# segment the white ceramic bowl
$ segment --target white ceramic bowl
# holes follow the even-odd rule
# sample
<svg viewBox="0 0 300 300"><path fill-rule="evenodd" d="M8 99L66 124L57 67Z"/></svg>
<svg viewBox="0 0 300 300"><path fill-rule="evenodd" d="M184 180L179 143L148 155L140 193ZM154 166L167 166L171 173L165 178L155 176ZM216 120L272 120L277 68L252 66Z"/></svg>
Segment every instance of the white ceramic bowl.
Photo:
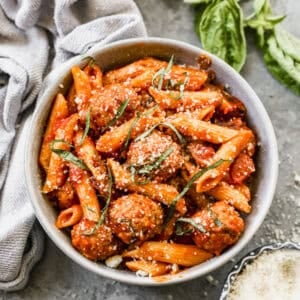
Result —
<svg viewBox="0 0 300 300"><path fill-rule="evenodd" d="M179 41L157 38L149 38L147 39L131 39L118 42L90 51L86 55L72 59L62 65L46 79L41 96L37 104L33 118L27 146L25 162L27 185L36 215L42 226L54 243L69 257L84 268L102 276L130 284L143 285L164 285L187 281L206 274L221 266L238 253L251 239L262 223L270 207L275 190L278 171L278 154L275 134L270 120L263 105L253 90L243 78L227 64L218 58L198 48ZM197 59L201 53L208 54L212 59L212 67L216 72L218 81L230 86L232 94L241 99L247 108L249 125L256 132L260 145L256 158L257 169L252 192L253 197L251 214L246 217L245 231L236 244L227 250L221 255L178 274L174 276L172 280L161 282L157 282L150 278L141 278L130 272L108 268L104 264L92 262L83 256L72 247L69 237L62 231L55 228L55 220L57 214L47 199L41 192L41 179L38 161L38 155L45 124L55 95L59 92L64 92L70 86L70 67L76 64L83 65L82 57L92 56L104 71L124 65L146 56L154 56L168 61L171 55L174 55L176 63L184 63L188 65L196 65Z"/></svg>

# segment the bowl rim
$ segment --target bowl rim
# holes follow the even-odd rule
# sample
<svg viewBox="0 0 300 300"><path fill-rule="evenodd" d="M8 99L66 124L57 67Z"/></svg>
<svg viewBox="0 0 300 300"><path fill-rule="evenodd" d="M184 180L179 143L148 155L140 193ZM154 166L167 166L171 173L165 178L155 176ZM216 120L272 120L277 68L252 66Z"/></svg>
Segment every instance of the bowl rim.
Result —
<svg viewBox="0 0 300 300"><path fill-rule="evenodd" d="M300 243L289 241L284 242L280 242L268 244L259 247L249 252L245 255L233 266L231 270L228 274L225 280L221 294L219 300L226 300L231 288L232 283L234 283L236 279L243 270L247 264L252 262L265 252L269 253L270 252L275 252L279 250L286 249L290 249L295 250L300 252Z"/></svg>
<svg viewBox="0 0 300 300"><path fill-rule="evenodd" d="M175 284L191 280L209 273L223 265L240 252L252 238L255 233L261 225L270 208L275 193L278 174L278 148L274 130L270 119L261 101L246 80L230 66L218 57L200 48L184 42L172 39L152 37L146 38L135 38L123 40L111 43L105 46L95 46L85 54L71 58L49 74L44 80L39 98L41 98L37 103L31 121L25 152L25 169L27 188L36 216L46 233L59 249L74 261L82 267L94 273L111 279L130 284L145 286L158 286ZM130 275L125 271L111 269L103 265L97 264L89 260L75 250L75 252L65 248L60 237L51 228L48 218L43 213L38 200L41 194L35 187L30 160L31 149L30 136L34 129L43 108L48 102L55 85L48 87L46 83L48 78L63 73L65 76L70 70L73 65L82 63L82 59L87 56L99 55L99 53L108 51L116 47L122 47L131 46L138 43L164 45L177 48L180 47L187 52L196 52L209 55L218 66L235 77L247 92L249 96L253 101L252 105L260 112L260 116L263 120L265 129L268 134L268 144L273 146L269 149L271 159L270 168L270 177L267 183L267 189L268 193L265 196L263 210L256 216L255 223L252 223L246 236L242 235L237 243L220 255L202 264L200 269L180 272L179 274L173 275L172 279L162 282L157 282L150 278L139 277ZM53 80L58 83L58 78Z"/></svg>

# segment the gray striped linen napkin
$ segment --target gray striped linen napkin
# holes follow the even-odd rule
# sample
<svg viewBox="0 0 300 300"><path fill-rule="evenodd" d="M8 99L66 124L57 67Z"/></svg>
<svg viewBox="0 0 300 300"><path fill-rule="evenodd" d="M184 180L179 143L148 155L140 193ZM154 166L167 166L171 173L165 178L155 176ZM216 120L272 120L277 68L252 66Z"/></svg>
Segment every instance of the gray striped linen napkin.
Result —
<svg viewBox="0 0 300 300"><path fill-rule="evenodd" d="M73 56L84 54L88 50L121 39L146 36L146 30L138 8L132 0L21 0L17 1L7 0L0 0L0 290L11 291L21 289L26 285L30 271L36 262L41 258L43 250L43 233L35 220L34 215L26 189L24 169L24 151L33 105L42 86L43 79L46 74Z"/></svg>

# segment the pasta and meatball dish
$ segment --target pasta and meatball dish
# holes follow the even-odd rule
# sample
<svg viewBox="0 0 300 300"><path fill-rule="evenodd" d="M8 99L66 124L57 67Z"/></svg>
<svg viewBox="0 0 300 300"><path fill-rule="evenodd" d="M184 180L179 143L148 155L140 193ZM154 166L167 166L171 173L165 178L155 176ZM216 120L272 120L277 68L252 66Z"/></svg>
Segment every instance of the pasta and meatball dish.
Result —
<svg viewBox="0 0 300 300"><path fill-rule="evenodd" d="M229 247L237 242L244 230L243 216L251 211L250 178L255 169L253 158L256 146L255 134L246 124L246 109L241 101L229 93L227 89L216 81L216 74L210 68L210 57L200 55L198 67L176 64L173 55L168 62L147 56L120 68L103 72L92 58L88 58L85 67L74 66L71 71L73 82L65 95L59 92L54 100L45 130L40 152L39 161L44 177L42 191L58 211L56 226L70 235L72 245L85 257L94 261L105 261L108 266L121 268L149 276L172 275L220 254Z"/></svg>

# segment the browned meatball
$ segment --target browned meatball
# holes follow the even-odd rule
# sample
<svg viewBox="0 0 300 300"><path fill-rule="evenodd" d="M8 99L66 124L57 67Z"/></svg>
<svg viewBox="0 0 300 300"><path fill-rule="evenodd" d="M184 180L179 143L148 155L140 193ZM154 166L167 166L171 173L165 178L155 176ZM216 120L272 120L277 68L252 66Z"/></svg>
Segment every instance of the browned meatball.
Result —
<svg viewBox="0 0 300 300"><path fill-rule="evenodd" d="M92 121L98 128L102 128L108 124L115 116L122 103L129 99L128 105L126 107L126 114L119 118L118 123L124 121L124 116L128 116L127 112L132 113L135 111L140 104L141 97L134 91L136 90L118 84L114 85L105 86L100 92L95 93L90 99L91 113Z"/></svg>
<svg viewBox="0 0 300 300"><path fill-rule="evenodd" d="M155 162L161 157L163 153L172 147L173 151L162 161L158 168L154 168L151 172L153 179L158 182L166 181L166 180L174 175L178 169L182 166L184 161L180 151L180 146L174 142L170 136L164 134L159 131L152 131L154 132L142 140L135 142L131 143L127 156L127 163L130 165L141 166L143 169L147 164L151 165Z"/></svg>
<svg viewBox="0 0 300 300"><path fill-rule="evenodd" d="M244 229L244 222L240 215L235 211L233 207L224 202L216 202L215 204L209 205L204 209L195 213L192 217L193 221L201 226L203 230L194 229L193 235L193 239L195 243L198 247L206 250L217 255L218 255L227 247L235 243Z"/></svg>
<svg viewBox="0 0 300 300"><path fill-rule="evenodd" d="M103 260L119 252L120 246L120 242L114 237L110 228L105 225L101 225L99 228L95 227L96 223L87 219L83 219L81 222L74 226L71 232L71 237L73 246L82 254L89 259L94 261ZM92 231L96 228L95 232Z"/></svg>
<svg viewBox="0 0 300 300"><path fill-rule="evenodd" d="M131 194L119 198L111 204L109 211L109 223L113 231L124 243L128 244L136 242L138 243L150 239L161 231L161 226L163 222L163 211L159 203L154 202L150 198L137 194Z"/></svg>

